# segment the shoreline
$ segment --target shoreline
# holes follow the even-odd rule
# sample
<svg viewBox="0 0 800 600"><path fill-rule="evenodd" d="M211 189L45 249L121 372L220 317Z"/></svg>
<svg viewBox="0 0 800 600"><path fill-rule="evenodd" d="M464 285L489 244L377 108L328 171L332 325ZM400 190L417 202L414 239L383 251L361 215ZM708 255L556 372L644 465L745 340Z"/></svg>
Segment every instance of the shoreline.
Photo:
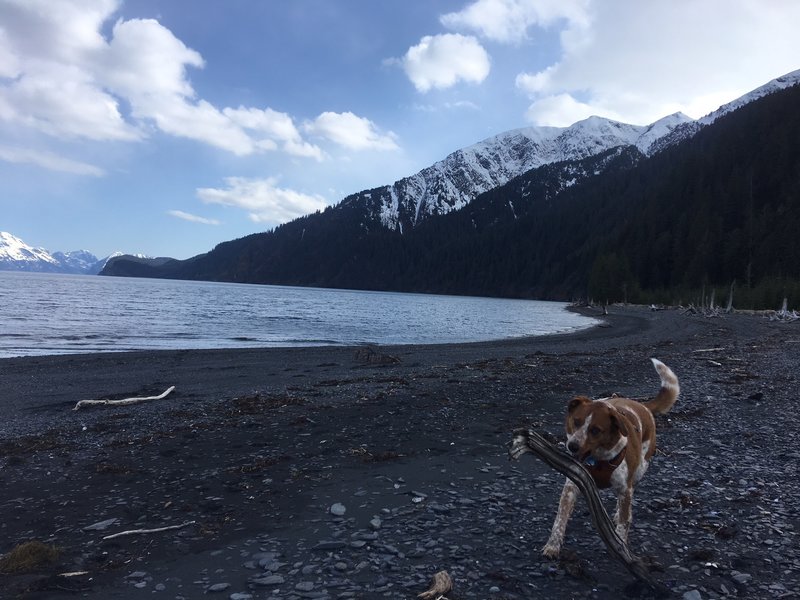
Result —
<svg viewBox="0 0 800 600"><path fill-rule="evenodd" d="M612 598L641 592L624 569L605 553L580 505L568 529L564 560L552 563L538 555L552 522L563 480L534 457L509 464L505 446L514 428L527 425L563 437L564 405L574 394L652 396L659 384L648 358L656 355L678 373L683 391L673 412L658 419L659 453L636 492L631 550L664 568L655 575L679 594L695 590L703 597L779 597L783 593L800 593L800 552L797 538L800 485L790 471L800 458L794 413L780 408L794 405L800 326L742 314L711 319L637 307L613 307L604 324L572 333L455 345L287 348L157 351L0 359L4 417L0 427L2 553L31 538L61 546L59 562L27 575L0 575L0 587L21 598L196 598L206 594L264 599L416 597L436 571L446 569L455 581L454 599ZM155 395L176 384L168 398L131 406L72 410L77 400ZM194 521L183 529L103 540L103 536L126 530L175 526ZM67 580L57 574L69 571L88 572Z"/></svg>
<svg viewBox="0 0 800 600"><path fill-rule="evenodd" d="M533 333L494 339L457 340L435 343L425 341L394 343L366 342L323 342L310 340L308 344L301 341L279 341L272 345L237 345L209 347L168 347L160 348L152 347L130 348L118 350L105 346L86 349L77 348L52 348L52 352L11 355L3 355L0 347L0 360L29 358L105 354L125 354L149 352L212 351L236 351L297 348L353 348L367 346L396 347L409 346L427 346L477 344L489 344L519 339L546 337L553 335L566 335L595 327L596 323L587 323L582 326L574 326L566 330L547 333ZM594 310L586 308L576 308L566 303L559 303L564 305L563 310L597 321L603 317ZM225 338L229 341L237 338Z"/></svg>

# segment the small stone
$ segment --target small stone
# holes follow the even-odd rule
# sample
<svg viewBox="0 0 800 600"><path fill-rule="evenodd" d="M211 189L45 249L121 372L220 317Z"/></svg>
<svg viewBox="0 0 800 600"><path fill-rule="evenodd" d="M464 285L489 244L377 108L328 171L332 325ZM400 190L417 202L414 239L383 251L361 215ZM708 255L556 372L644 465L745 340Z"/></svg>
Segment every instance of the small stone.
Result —
<svg viewBox="0 0 800 600"><path fill-rule="evenodd" d="M500 592L500 588L496 586L493 586L489 588L489 593L492 594L497 594Z"/></svg>
<svg viewBox="0 0 800 600"><path fill-rule="evenodd" d="M370 520L370 525L373 529L377 530L381 528L382 522L381 518L376 517Z"/></svg>
<svg viewBox="0 0 800 600"><path fill-rule="evenodd" d="M321 541L312 548L312 550L335 550L340 549L346 547L346 543L342 541Z"/></svg>
<svg viewBox="0 0 800 600"><path fill-rule="evenodd" d="M106 529L120 520L116 518L112 518L102 521L98 522L83 528L84 531L102 531Z"/></svg>
<svg viewBox="0 0 800 600"><path fill-rule="evenodd" d="M313 582L306 581L302 581L297 584L296 583L295 589L299 591L310 591L314 589L315 585Z"/></svg>
<svg viewBox="0 0 800 600"><path fill-rule="evenodd" d="M285 581L284 577L280 575L271 575L264 577L251 579L250 581L255 584L261 586L267 586L280 585L284 583Z"/></svg>
<svg viewBox="0 0 800 600"><path fill-rule="evenodd" d="M143 571L135 571L126 576L126 579L142 579L146 577L147 573Z"/></svg>
<svg viewBox="0 0 800 600"><path fill-rule="evenodd" d="M162 583L159 583L154 586L155 591L161 592L166 590L166 585Z"/></svg>
<svg viewBox="0 0 800 600"><path fill-rule="evenodd" d="M696 590L691 590L684 593L682 597L683 600L702 600L702 596L700 592Z"/></svg>
<svg viewBox="0 0 800 600"><path fill-rule="evenodd" d="M343 504L339 503L334 503L330 508L330 512L332 515L342 517L346 512L346 508Z"/></svg>
<svg viewBox="0 0 800 600"><path fill-rule="evenodd" d="M207 588L207 592L222 592L226 590L232 586L228 583L216 583L218 584L213 584Z"/></svg>
<svg viewBox="0 0 800 600"><path fill-rule="evenodd" d="M735 571L731 571L731 579L738 584L743 585L747 583L752 579L752 575L745 573L740 572L733 570Z"/></svg>
<svg viewBox="0 0 800 600"><path fill-rule="evenodd" d="M237 592L238 593L234 593L229 596L230 600L252 600L253 596L251 594L247 593Z"/></svg>

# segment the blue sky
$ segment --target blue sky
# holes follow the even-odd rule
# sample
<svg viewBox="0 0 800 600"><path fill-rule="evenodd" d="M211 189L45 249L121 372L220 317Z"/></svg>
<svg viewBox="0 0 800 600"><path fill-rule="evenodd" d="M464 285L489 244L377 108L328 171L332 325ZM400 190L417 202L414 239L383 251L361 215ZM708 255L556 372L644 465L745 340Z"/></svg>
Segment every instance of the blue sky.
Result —
<svg viewBox="0 0 800 600"><path fill-rule="evenodd" d="M49 251L86 249L102 257L116 250L185 258L209 250L220 242L263 230L338 201L350 193L389 183L424 168L455 150L506 130L533 125L565 126L593 114L642 125L679 110L697 118L775 77L800 68L800 2L793 0L295 0L0 0L0 228Z"/></svg>

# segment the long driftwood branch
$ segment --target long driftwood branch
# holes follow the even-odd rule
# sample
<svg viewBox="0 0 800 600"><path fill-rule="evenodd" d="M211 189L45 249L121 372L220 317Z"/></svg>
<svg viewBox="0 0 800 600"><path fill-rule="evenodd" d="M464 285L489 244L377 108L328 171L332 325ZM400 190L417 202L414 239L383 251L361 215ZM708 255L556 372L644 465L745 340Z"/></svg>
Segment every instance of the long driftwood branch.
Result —
<svg viewBox="0 0 800 600"><path fill-rule="evenodd" d="M134 404L147 401L163 399L175 389L175 385L171 387L161 394L156 396L140 397L136 397L113 400L104 399L96 400L82 400L77 402L73 410L78 410L85 406L107 405L118 406L122 406Z"/></svg>
<svg viewBox="0 0 800 600"><path fill-rule="evenodd" d="M142 529L128 530L108 535L103 537L102 540L109 540L128 535L143 534L157 533L165 531L181 529L196 524L196 521L189 521L182 524L149 529Z"/></svg>
<svg viewBox="0 0 800 600"><path fill-rule="evenodd" d="M596 484L586 469L572 457L560 450L537 432L527 429L518 429L513 432L514 437L510 446L509 454L512 459L516 460L525 453L533 453L549 465L573 481L587 500L593 524L611 554L621 561L637 578L645 582L656 592L662 595L669 595L669 590L652 577L646 565L630 551L625 543L617 533L614 525L601 501Z"/></svg>

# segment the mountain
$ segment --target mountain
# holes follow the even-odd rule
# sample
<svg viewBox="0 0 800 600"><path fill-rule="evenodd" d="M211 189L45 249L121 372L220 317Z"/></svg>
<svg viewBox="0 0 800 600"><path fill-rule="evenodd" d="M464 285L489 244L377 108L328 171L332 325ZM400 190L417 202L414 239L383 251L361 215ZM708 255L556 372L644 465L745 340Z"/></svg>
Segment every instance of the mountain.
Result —
<svg viewBox="0 0 800 600"><path fill-rule="evenodd" d="M504 184L516 176L543 165L557 162L581 160L613 148L633 145L646 155L659 140L681 125L691 122L690 118L680 113L676 113L647 126L635 126L597 117L591 117L566 128L548 127L529 127L504 133L453 153L444 159L412 176L400 180L391 185L361 192L347 197L340 203L345 206L363 206L371 220L398 231L408 231L427 217L444 214L464 207L480 194Z"/></svg>
<svg viewBox="0 0 800 600"><path fill-rule="evenodd" d="M303 217L271 231L220 244L207 254L126 273L126 261L115 261L115 274L302 285L567 299L601 292L603 280L620 279L613 296L623 288L642 299L736 281L754 297L757 286L778 288L800 277L800 247L786 224L798 222L797 190L800 89L800 70L773 81L696 122L678 113L643 128L593 117L566 128L528 128L505 133L448 156L445 160L395 184L353 195L323 212Z"/></svg>
<svg viewBox="0 0 800 600"><path fill-rule="evenodd" d="M98 272L104 275L116 275L117 270L116 266L118 263L124 265L122 272L127 276L139 276L146 277L149 270L160 267L176 260L168 257L148 257L140 254L132 255L118 252L108 257L101 268Z"/></svg>
<svg viewBox="0 0 800 600"><path fill-rule="evenodd" d="M107 261L115 255L103 259L99 259L93 254L85 250L80 250L65 252L58 251L51 253L43 248L35 248L28 245L19 238L7 232L0 232L0 270L97 275L105 266ZM115 254L122 257L122 252Z"/></svg>
<svg viewBox="0 0 800 600"><path fill-rule="evenodd" d="M62 267L61 263L46 250L42 248L35 248L26 244L20 239L7 232L0 232L0 269L5 270L35 271L42 272L58 272Z"/></svg>

